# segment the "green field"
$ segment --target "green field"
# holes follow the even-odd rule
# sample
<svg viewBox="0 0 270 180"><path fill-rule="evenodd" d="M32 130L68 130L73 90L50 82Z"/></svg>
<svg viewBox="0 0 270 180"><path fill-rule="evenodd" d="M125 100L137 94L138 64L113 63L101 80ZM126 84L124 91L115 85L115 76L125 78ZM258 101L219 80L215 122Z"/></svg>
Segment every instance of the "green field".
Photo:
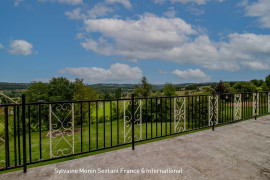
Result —
<svg viewBox="0 0 270 180"><path fill-rule="evenodd" d="M81 149L81 132L74 133L74 153L78 153L84 151L93 150L97 148L96 134L97 134L96 128L96 124L90 124L90 148L89 145L89 124L84 124L82 129L83 149ZM117 129L117 121L112 121L112 137L111 136L111 123L106 121L105 126L105 145L104 142L104 123L98 123L98 149L106 147L114 146L118 144ZM40 159L39 138L39 132L31 132L31 155L32 161L36 161ZM152 137L161 136L161 131L164 136L166 132L166 123L167 125L167 134L171 133L170 132L170 122L152 122ZM50 158L50 138L46 136L49 131L42 131L41 133L42 141L42 159L46 159ZM11 137L9 142L10 154L10 164L13 165L15 164L14 148L14 139L15 138ZM119 144L124 144L124 131L123 133L124 125L123 120L119 120ZM68 151L71 152L71 148L66 143L63 139L58 145L59 149L68 148ZM27 140L27 161L30 162L29 149L29 133L26 134ZM5 159L4 148L5 150L4 144L0 144L0 148L2 153L0 155L0 161ZM146 123L142 123L142 139L146 139ZM147 138L151 138L151 123L147 123ZM140 136L139 125L135 125L135 137L141 137ZM64 136L71 144L72 140L72 136ZM22 154L22 134L20 137L20 148ZM58 138L54 138L52 144L56 144L60 137L56 137ZM171 132L174 133L174 124L172 121L171 126ZM131 137L131 131L129 131L128 137ZM1 163L0 166L4 167L4 163ZM17 148L17 158L18 156L18 145ZM54 151L52 152L55 154L58 152ZM125 142L129 142L128 138ZM81 128L79 126L74 128ZM162 126L162 132L161 129L161 124ZM155 130L157 126L157 131ZM111 143L111 138L113 139ZM137 138L134 140L138 140Z"/></svg>

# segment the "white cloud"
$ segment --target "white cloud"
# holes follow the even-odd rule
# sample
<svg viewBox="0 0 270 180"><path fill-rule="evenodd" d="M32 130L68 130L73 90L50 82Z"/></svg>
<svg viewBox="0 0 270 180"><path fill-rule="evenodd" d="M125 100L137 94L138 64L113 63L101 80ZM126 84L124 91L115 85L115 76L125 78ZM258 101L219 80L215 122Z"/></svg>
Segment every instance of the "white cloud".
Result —
<svg viewBox="0 0 270 180"><path fill-rule="evenodd" d="M167 71L159 70L158 69L158 73L161 74L167 74Z"/></svg>
<svg viewBox="0 0 270 180"><path fill-rule="evenodd" d="M243 0L236 5L240 6L247 6L248 4L248 0Z"/></svg>
<svg viewBox="0 0 270 180"><path fill-rule="evenodd" d="M0 49L5 47L0 43Z"/></svg>
<svg viewBox="0 0 270 180"><path fill-rule="evenodd" d="M245 15L248 16L254 17L258 17L259 19L260 24L261 22L261 27L266 28L270 28L270 1L268 0L258 0L258 1L253 3L249 5L247 5L247 3L242 4L246 6L245 11L246 9L246 11Z"/></svg>
<svg viewBox="0 0 270 180"><path fill-rule="evenodd" d="M14 5L14 6L18 7L16 6L20 6L18 5L23 1L25 0L15 0Z"/></svg>
<svg viewBox="0 0 270 180"><path fill-rule="evenodd" d="M24 56L32 54L33 46L32 44L24 40L14 40L9 44L10 50L9 48L9 53L17 55L26 55Z"/></svg>
<svg viewBox="0 0 270 180"><path fill-rule="evenodd" d="M97 39L90 38L82 40L81 44L83 48L108 56L120 56L128 60L142 60L155 59L193 65L199 65L205 68L215 70L220 70L237 71L244 65L240 62L249 62L258 61L265 64L270 64L269 58L270 54L270 35L260 35L248 33L240 34L236 33L230 34L223 40L219 42L211 41L207 35L200 33L199 29L195 29L180 18L171 18L159 17L149 14L145 14L137 20L133 20L129 19L125 20L110 18L84 20L86 32L91 37L91 33L101 33Z"/></svg>
<svg viewBox="0 0 270 180"><path fill-rule="evenodd" d="M210 0L171 0L172 3L176 3L177 2L185 4L188 3L193 2L198 4L199 5L206 4L207 1L212 1Z"/></svg>
<svg viewBox="0 0 270 180"><path fill-rule="evenodd" d="M176 13L175 9L173 8L175 7L170 7L167 12L164 13L165 16L170 17L175 17Z"/></svg>
<svg viewBox="0 0 270 180"><path fill-rule="evenodd" d="M184 4L191 3L196 3L198 5L203 5L210 1L215 1L222 2L225 0L171 0L172 3L180 3Z"/></svg>
<svg viewBox="0 0 270 180"><path fill-rule="evenodd" d="M82 15L81 8L78 8L74 9L74 10L70 12L70 11L65 12L65 15L69 17L71 19L83 19L87 17L85 16L87 15L83 14Z"/></svg>
<svg viewBox="0 0 270 180"><path fill-rule="evenodd" d="M56 2L66 4L74 5L78 5L83 3L83 0L37 0L40 2Z"/></svg>
<svg viewBox="0 0 270 180"><path fill-rule="evenodd" d="M91 9L87 12L89 17L92 18L94 18L104 16L111 12L113 12L113 9L110 8L100 3L96 5Z"/></svg>
<svg viewBox="0 0 270 180"><path fill-rule="evenodd" d="M198 16L204 14L204 10L200 8L198 8L194 6L188 6L187 8L186 6L186 11L187 11L194 15Z"/></svg>
<svg viewBox="0 0 270 180"><path fill-rule="evenodd" d="M160 5L165 3L167 0L154 0L152 1L156 4L160 4Z"/></svg>
<svg viewBox="0 0 270 180"><path fill-rule="evenodd" d="M119 3L123 5L124 7L129 9L133 7L132 6L129 0L106 0L106 3L110 3L111 4L115 3Z"/></svg>
<svg viewBox="0 0 270 180"><path fill-rule="evenodd" d="M47 78L36 78L38 79L34 79L33 81L38 82L49 83L51 79Z"/></svg>
<svg viewBox="0 0 270 180"><path fill-rule="evenodd" d="M112 64L109 69L100 68L96 67L89 67L71 68L67 68L60 70L59 69L59 73L68 74L78 77L82 78L87 82L91 83L104 82L134 82L138 81L142 78L143 74L141 69L137 67L130 67L129 65L117 63L116 64Z"/></svg>
<svg viewBox="0 0 270 180"><path fill-rule="evenodd" d="M85 20L84 24L88 33L97 32L101 33L103 35L97 40L91 39L87 39L86 41L81 43L84 48L90 50L103 54L108 55L119 55L129 59L148 59L155 58L160 51L169 51L180 43L186 40L186 34L196 34L196 31L192 29L192 27L179 18L161 18L148 14L142 17L138 20L126 20L126 21L118 19L93 19ZM108 39L112 40L113 43L109 42Z"/></svg>
<svg viewBox="0 0 270 180"><path fill-rule="evenodd" d="M256 61L254 62L242 62L243 66L249 69L254 70L270 70L270 65L268 64L264 64L260 62L256 62Z"/></svg>
<svg viewBox="0 0 270 180"><path fill-rule="evenodd" d="M69 17L71 19L78 19L95 18L100 17L108 15L108 13L113 12L113 9L106 6L104 4L98 3L92 9L82 12L83 10L81 8L77 8L72 11L69 11L65 12L65 15Z"/></svg>
<svg viewBox="0 0 270 180"><path fill-rule="evenodd" d="M211 80L210 76L207 75L199 69L190 69L182 71L181 71L177 69L178 70L173 71L172 73L182 80L190 80L194 82L206 82Z"/></svg>

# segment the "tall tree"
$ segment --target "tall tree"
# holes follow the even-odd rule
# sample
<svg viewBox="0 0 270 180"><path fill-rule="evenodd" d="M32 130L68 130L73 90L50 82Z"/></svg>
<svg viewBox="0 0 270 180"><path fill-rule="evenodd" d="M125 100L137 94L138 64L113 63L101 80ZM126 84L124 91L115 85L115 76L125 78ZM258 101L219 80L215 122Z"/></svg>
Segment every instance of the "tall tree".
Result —
<svg viewBox="0 0 270 180"><path fill-rule="evenodd" d="M106 91L101 97L103 98L101 99L113 99L113 96L109 93L111 92Z"/></svg>
<svg viewBox="0 0 270 180"><path fill-rule="evenodd" d="M117 88L115 91L115 97L116 99L120 99L122 96L122 88Z"/></svg>
<svg viewBox="0 0 270 180"><path fill-rule="evenodd" d="M146 97L150 96L151 92L152 86L150 83L149 84L145 76L141 79L141 83L140 84L135 86L135 88L134 93L136 97Z"/></svg>
<svg viewBox="0 0 270 180"><path fill-rule="evenodd" d="M229 87L225 85L221 80L215 87L214 90L214 92L221 94L225 93L229 93L230 91Z"/></svg>
<svg viewBox="0 0 270 180"><path fill-rule="evenodd" d="M74 85L74 89L75 89L74 93L73 100L91 100L98 99L98 93L90 86L84 85L82 79L76 79ZM94 111L95 107L95 103L86 104L84 103L75 103L75 124L80 124L80 119L82 116L83 122L87 121L87 118L89 111L90 110L90 116ZM82 106L82 113L81 110L81 104ZM90 105L90 109L89 108L88 105Z"/></svg>
<svg viewBox="0 0 270 180"><path fill-rule="evenodd" d="M83 83L83 79L76 79L74 85L74 91L75 89L74 93L73 100L91 100L98 99L98 92L94 90L91 86L84 85Z"/></svg>
<svg viewBox="0 0 270 180"><path fill-rule="evenodd" d="M241 82L237 82L233 87L234 91L237 92L254 92L256 91L256 87L253 83L249 82L245 82L243 81Z"/></svg>
<svg viewBox="0 0 270 180"><path fill-rule="evenodd" d="M270 89L270 74L265 78L265 82L268 89Z"/></svg>
<svg viewBox="0 0 270 180"><path fill-rule="evenodd" d="M173 83L166 83L164 89L164 94L167 96L175 96L176 92L175 94L176 91L176 88L171 84Z"/></svg>
<svg viewBox="0 0 270 180"><path fill-rule="evenodd" d="M68 80L67 78L63 77L54 77L50 80L48 89L49 101L70 101L73 99L74 89L74 83Z"/></svg>
<svg viewBox="0 0 270 180"><path fill-rule="evenodd" d="M259 87L263 85L264 81L262 80L261 80L254 79L249 82L253 83L256 87Z"/></svg>
<svg viewBox="0 0 270 180"><path fill-rule="evenodd" d="M36 102L40 100L47 101L49 101L48 90L48 84L40 82L34 82L36 81L32 82L31 82L30 86L26 89L25 94L26 94L26 98L27 102Z"/></svg>

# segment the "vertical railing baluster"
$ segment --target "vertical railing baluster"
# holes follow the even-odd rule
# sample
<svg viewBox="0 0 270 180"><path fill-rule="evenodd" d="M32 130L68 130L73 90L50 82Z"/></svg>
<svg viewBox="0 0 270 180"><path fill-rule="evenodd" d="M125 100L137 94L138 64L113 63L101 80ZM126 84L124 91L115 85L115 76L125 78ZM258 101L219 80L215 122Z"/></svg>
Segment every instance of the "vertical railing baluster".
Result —
<svg viewBox="0 0 270 180"><path fill-rule="evenodd" d="M83 104L81 101L80 106L80 118L81 132L81 152L83 152Z"/></svg>
<svg viewBox="0 0 270 180"><path fill-rule="evenodd" d="M225 99L224 102L224 117L225 115L224 120L225 121L227 122L227 94L224 99Z"/></svg>
<svg viewBox="0 0 270 180"><path fill-rule="evenodd" d="M146 97L145 101L146 99L146 114L145 118L146 124L146 139L148 139L148 125L147 127L148 120L148 116L147 103L148 99Z"/></svg>
<svg viewBox="0 0 270 180"><path fill-rule="evenodd" d="M268 101L267 99L268 103L268 113L270 113L270 92L266 93L268 94Z"/></svg>
<svg viewBox="0 0 270 180"><path fill-rule="evenodd" d="M174 98L174 133L176 133L176 129L177 125L176 120L176 114L177 116L176 111L176 99L178 98Z"/></svg>
<svg viewBox="0 0 270 180"><path fill-rule="evenodd" d="M156 98L156 138L158 135L158 121L157 123L158 120L158 116L157 118L158 112L158 98Z"/></svg>
<svg viewBox="0 0 270 180"><path fill-rule="evenodd" d="M98 149L98 101L96 101L96 149Z"/></svg>
<svg viewBox="0 0 270 180"><path fill-rule="evenodd" d="M113 129L112 128L112 121L113 123L112 114L112 101L110 101L110 115L111 125L110 123L111 127L110 126L111 130L110 128L111 135L111 147L113 143L112 142L113 142L113 138L112 135L113 137L112 133Z"/></svg>
<svg viewBox="0 0 270 180"><path fill-rule="evenodd" d="M165 98L165 133L167 136L167 98Z"/></svg>
<svg viewBox="0 0 270 180"><path fill-rule="evenodd" d="M142 130L143 132L142 125L142 101L140 98L140 102L139 100L140 104L139 104L140 118L140 140L142 140ZM134 116L135 116L135 115L134 114Z"/></svg>
<svg viewBox="0 0 270 180"><path fill-rule="evenodd" d="M23 172L26 173L27 171L27 156L26 152L27 154L26 149L26 127L25 116L26 118L25 113L25 96L23 93L22 98L22 124L23 128L22 126L23 130Z"/></svg>
<svg viewBox="0 0 270 180"><path fill-rule="evenodd" d="M5 129L4 127L5 133L5 157L6 167L7 169L10 165L10 161L9 148L9 130L8 126L9 128L8 122L9 118L8 120L8 106L5 106Z"/></svg>
<svg viewBox="0 0 270 180"><path fill-rule="evenodd" d="M221 93L220 95L220 102L221 116L221 120L222 122L221 122L223 125L223 120L224 112L223 113L224 108L223 97L224 97Z"/></svg>
<svg viewBox="0 0 270 180"><path fill-rule="evenodd" d="M160 111L160 116L161 130L161 137L163 134L163 122L162 117L163 119L162 114L162 98L160 98L160 109L161 113Z"/></svg>
<svg viewBox="0 0 270 180"><path fill-rule="evenodd" d="M31 147L31 118L30 109L30 105L28 105L28 120L29 120L28 124L28 128L29 134L28 133L29 137L29 158L30 162L32 162L32 158Z"/></svg>
<svg viewBox="0 0 270 180"><path fill-rule="evenodd" d="M172 101L171 103L171 96L170 98L170 135L171 133L171 129L172 123L171 125L172 119L172 114L171 105Z"/></svg>
<svg viewBox="0 0 270 180"><path fill-rule="evenodd" d="M190 96L188 94L188 131L190 128L190 107L189 109L190 104L189 99L190 101Z"/></svg>
<svg viewBox="0 0 270 180"><path fill-rule="evenodd" d="M258 96L258 92L256 90L255 103L255 120L257 120L257 113L258 109L257 111L258 104L258 100L257 102Z"/></svg>
<svg viewBox="0 0 270 180"><path fill-rule="evenodd" d="M231 112L230 117L231 117L231 121L233 121L233 116L234 118L233 113L233 107L234 109L232 98L233 100L233 96L231 94L230 96L230 114Z"/></svg>
<svg viewBox="0 0 270 180"><path fill-rule="evenodd" d="M74 138L75 140L74 129L74 123L75 119L74 112L75 112L74 103L71 103L71 110L72 116L71 114L72 122L72 151L73 155L75 151L74 152L75 148L74 145L75 141Z"/></svg>
<svg viewBox="0 0 270 180"><path fill-rule="evenodd" d="M134 94L132 94L132 120L131 118L132 124L132 150L135 150L135 144L134 135L135 137L134 132L134 123L135 119L134 114L135 116L134 112L135 114L134 105Z"/></svg>
<svg viewBox="0 0 270 180"><path fill-rule="evenodd" d="M267 112L267 104L266 93L264 93L264 106L263 104L264 108L264 114L268 113Z"/></svg>
<svg viewBox="0 0 270 180"><path fill-rule="evenodd" d="M117 111L116 109L117 115L117 145L119 145L119 102L117 99Z"/></svg>
<svg viewBox="0 0 270 180"><path fill-rule="evenodd" d="M105 101L103 101L103 142L104 144L103 145L104 149L106 145L105 144L106 140L105 133L105 119L106 121L105 117L106 119L105 112Z"/></svg>
<svg viewBox="0 0 270 180"><path fill-rule="evenodd" d="M38 108L38 113L39 127L39 143L40 155L40 159L42 159L42 145L41 130L42 125L41 122L41 106L39 103Z"/></svg>
<svg viewBox="0 0 270 180"><path fill-rule="evenodd" d="M252 96L248 94L250 93L247 93L247 97L246 106L247 108L246 113L246 117L249 118L250 118L250 97L248 96ZM252 108L252 107L251 106L251 108Z"/></svg>
<svg viewBox="0 0 270 180"><path fill-rule="evenodd" d="M258 108L257 113L258 111L258 117L261 113L260 105L261 101L260 92L258 92L258 103L257 110Z"/></svg>
<svg viewBox="0 0 270 180"><path fill-rule="evenodd" d="M18 121L17 126L18 127L17 129L18 133L17 131L18 135L18 151L19 165L21 165L21 152L20 137L20 107L18 104L17 109L17 123Z"/></svg>
<svg viewBox="0 0 270 180"><path fill-rule="evenodd" d="M89 136L88 134L89 142L89 152L91 149L91 102L88 102L88 114L89 128L88 126L89 130Z"/></svg>
<svg viewBox="0 0 270 180"><path fill-rule="evenodd" d="M199 112L198 110L199 114L199 127L197 128L201 128L201 102L200 98L201 99L199 94L198 98L199 98L198 104L199 102Z"/></svg>
<svg viewBox="0 0 270 180"><path fill-rule="evenodd" d="M153 106L152 108L152 97L151 99L151 139L153 135L152 134L153 134L152 131L152 122L153 120L152 115L153 111L152 113L153 108L152 110Z"/></svg>
<svg viewBox="0 0 270 180"><path fill-rule="evenodd" d="M243 93L242 99L243 103L243 112L244 110L242 118L243 120L246 119L246 93Z"/></svg>
<svg viewBox="0 0 270 180"><path fill-rule="evenodd" d="M190 97L192 98L191 101L192 101L191 104L192 102L191 106L192 106L191 112L191 116L192 120L191 118L192 124L192 130L194 127L194 116L193 112L194 108L193 103L193 97L195 96Z"/></svg>
<svg viewBox="0 0 270 180"><path fill-rule="evenodd" d="M212 121L211 119L212 123L212 131L214 131L215 125L215 95L213 91L212 95L213 99L212 100Z"/></svg>
<svg viewBox="0 0 270 180"><path fill-rule="evenodd" d="M14 154L15 162L15 166L17 166L17 150L16 145L17 147L16 143L17 141L16 134L17 130L16 129L16 113L17 115L16 111L17 113L16 109L17 110L16 106L13 107L14 111L13 113L14 123Z"/></svg>
<svg viewBox="0 0 270 180"><path fill-rule="evenodd" d="M123 131L123 139L124 137L123 142L126 143L126 108L125 104L126 106L126 102L124 99L123 106L123 117L124 115L123 120L124 125L123 123L124 126Z"/></svg>
<svg viewBox="0 0 270 180"><path fill-rule="evenodd" d="M205 121L204 126L207 127L208 127L208 112L209 114L208 107L208 96L206 95L204 96L205 110L205 118L204 116Z"/></svg>

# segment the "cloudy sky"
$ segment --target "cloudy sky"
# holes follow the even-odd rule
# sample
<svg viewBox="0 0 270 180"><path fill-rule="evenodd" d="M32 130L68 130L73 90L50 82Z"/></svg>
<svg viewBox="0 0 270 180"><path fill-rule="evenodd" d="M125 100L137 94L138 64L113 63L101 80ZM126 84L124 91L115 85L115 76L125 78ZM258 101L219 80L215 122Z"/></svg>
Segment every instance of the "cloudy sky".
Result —
<svg viewBox="0 0 270 180"><path fill-rule="evenodd" d="M0 0L0 60L1 64L0 77L0 82L19 82L46 81L55 76L64 76L70 79L83 78L86 83L138 83L143 76L147 77L150 82L155 84L169 82L175 83L246 80L255 79L264 79L266 75L270 74L270 0L136 0Z"/></svg>

